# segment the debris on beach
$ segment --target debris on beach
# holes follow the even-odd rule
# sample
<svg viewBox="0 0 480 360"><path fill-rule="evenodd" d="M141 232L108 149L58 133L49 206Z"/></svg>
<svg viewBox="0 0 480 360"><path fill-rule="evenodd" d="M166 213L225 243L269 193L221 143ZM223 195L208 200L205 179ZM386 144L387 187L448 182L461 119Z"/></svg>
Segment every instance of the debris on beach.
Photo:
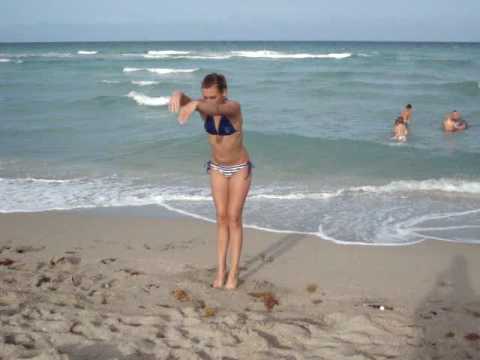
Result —
<svg viewBox="0 0 480 360"><path fill-rule="evenodd" d="M318 288L319 287L315 284L309 284L306 288L307 292L312 293L316 292Z"/></svg>
<svg viewBox="0 0 480 360"><path fill-rule="evenodd" d="M215 316L217 312L217 309L209 307L205 307L204 312L204 317L206 317L206 318Z"/></svg>
<svg viewBox="0 0 480 360"><path fill-rule="evenodd" d="M187 292L181 289L177 288L172 292L176 300L183 302L188 301L192 300L191 299Z"/></svg>
<svg viewBox="0 0 480 360"><path fill-rule="evenodd" d="M378 304L367 304L368 307L374 308L382 311L386 310L390 310L391 311L395 309L391 306L384 305Z"/></svg>
<svg viewBox="0 0 480 360"><path fill-rule="evenodd" d="M15 263L15 261L9 258L5 258L7 259L0 260L0 265L7 266L9 266Z"/></svg>
<svg viewBox="0 0 480 360"><path fill-rule="evenodd" d="M465 334L465 339L469 341L476 341L480 340L480 335L476 333L470 333L466 335Z"/></svg>
<svg viewBox="0 0 480 360"><path fill-rule="evenodd" d="M262 299L267 310L271 311L275 305L279 305L279 302L271 292L259 292L257 293L249 293L249 295L253 297Z"/></svg>

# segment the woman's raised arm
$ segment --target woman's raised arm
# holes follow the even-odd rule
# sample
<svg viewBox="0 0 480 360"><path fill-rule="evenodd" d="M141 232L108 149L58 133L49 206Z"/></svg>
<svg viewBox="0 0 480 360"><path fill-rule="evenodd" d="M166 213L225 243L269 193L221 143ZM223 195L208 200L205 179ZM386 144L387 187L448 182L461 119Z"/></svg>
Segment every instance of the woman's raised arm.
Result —
<svg viewBox="0 0 480 360"><path fill-rule="evenodd" d="M233 101L228 101L224 103L220 104L210 103L205 101L199 100L196 109L203 114L212 116L215 115L224 115L228 117L234 117L238 115L241 111L239 102Z"/></svg>
<svg viewBox="0 0 480 360"><path fill-rule="evenodd" d="M169 104L169 111L171 112L175 112L175 113L179 111L181 107L185 106L187 104L193 100L181 91L174 91L171 96Z"/></svg>

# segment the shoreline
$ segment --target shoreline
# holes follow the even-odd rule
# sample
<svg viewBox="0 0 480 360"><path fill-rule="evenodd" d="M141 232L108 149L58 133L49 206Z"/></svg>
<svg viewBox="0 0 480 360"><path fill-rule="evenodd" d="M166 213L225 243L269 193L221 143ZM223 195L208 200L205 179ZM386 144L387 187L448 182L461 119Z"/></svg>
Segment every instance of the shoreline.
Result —
<svg viewBox="0 0 480 360"><path fill-rule="evenodd" d="M215 220L174 208L168 205L163 205L154 204L134 206L133 205L117 206L94 207L84 208L58 209L35 211L24 211L0 212L0 216L9 215L42 214L70 214L92 216L100 216L113 217L117 216L134 217L157 219L161 221L174 219L179 220L181 219L197 221L210 224L216 224ZM480 245L477 240L463 241L444 239L429 239L427 238L415 241L402 243L372 243L344 241L330 238L320 232L308 232L289 230L279 230L253 225L243 224L244 229L281 235L292 235L307 236L316 238L320 241L326 241L337 245L375 247L397 247L412 246L426 242L442 242L456 244Z"/></svg>

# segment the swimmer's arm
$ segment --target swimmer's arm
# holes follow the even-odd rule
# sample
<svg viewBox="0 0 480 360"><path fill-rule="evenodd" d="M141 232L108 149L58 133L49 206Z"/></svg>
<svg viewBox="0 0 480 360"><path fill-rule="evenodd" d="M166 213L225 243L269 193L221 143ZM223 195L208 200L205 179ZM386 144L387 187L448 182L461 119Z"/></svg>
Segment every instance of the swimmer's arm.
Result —
<svg viewBox="0 0 480 360"><path fill-rule="evenodd" d="M196 100L196 110L203 114L212 116L215 115L224 115L228 117L236 117L241 111L239 103L234 101L229 101L224 104L216 104L208 103L202 100Z"/></svg>

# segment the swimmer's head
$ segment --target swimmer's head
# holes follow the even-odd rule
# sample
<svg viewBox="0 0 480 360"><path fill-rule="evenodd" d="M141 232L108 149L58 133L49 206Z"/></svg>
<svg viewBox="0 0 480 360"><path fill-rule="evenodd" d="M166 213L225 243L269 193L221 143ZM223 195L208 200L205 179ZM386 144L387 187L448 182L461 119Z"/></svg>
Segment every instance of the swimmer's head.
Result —
<svg viewBox="0 0 480 360"><path fill-rule="evenodd" d="M456 110L453 110L451 114L451 119L455 121L459 121L461 117L460 112Z"/></svg>
<svg viewBox="0 0 480 360"><path fill-rule="evenodd" d="M201 85L203 98L205 101L210 102L221 103L226 98L227 94L227 85L225 77L223 75L215 73L211 73L206 76L203 80Z"/></svg>
<svg viewBox="0 0 480 360"><path fill-rule="evenodd" d="M405 107L406 109L411 110L413 108L411 104L407 104Z"/></svg>

